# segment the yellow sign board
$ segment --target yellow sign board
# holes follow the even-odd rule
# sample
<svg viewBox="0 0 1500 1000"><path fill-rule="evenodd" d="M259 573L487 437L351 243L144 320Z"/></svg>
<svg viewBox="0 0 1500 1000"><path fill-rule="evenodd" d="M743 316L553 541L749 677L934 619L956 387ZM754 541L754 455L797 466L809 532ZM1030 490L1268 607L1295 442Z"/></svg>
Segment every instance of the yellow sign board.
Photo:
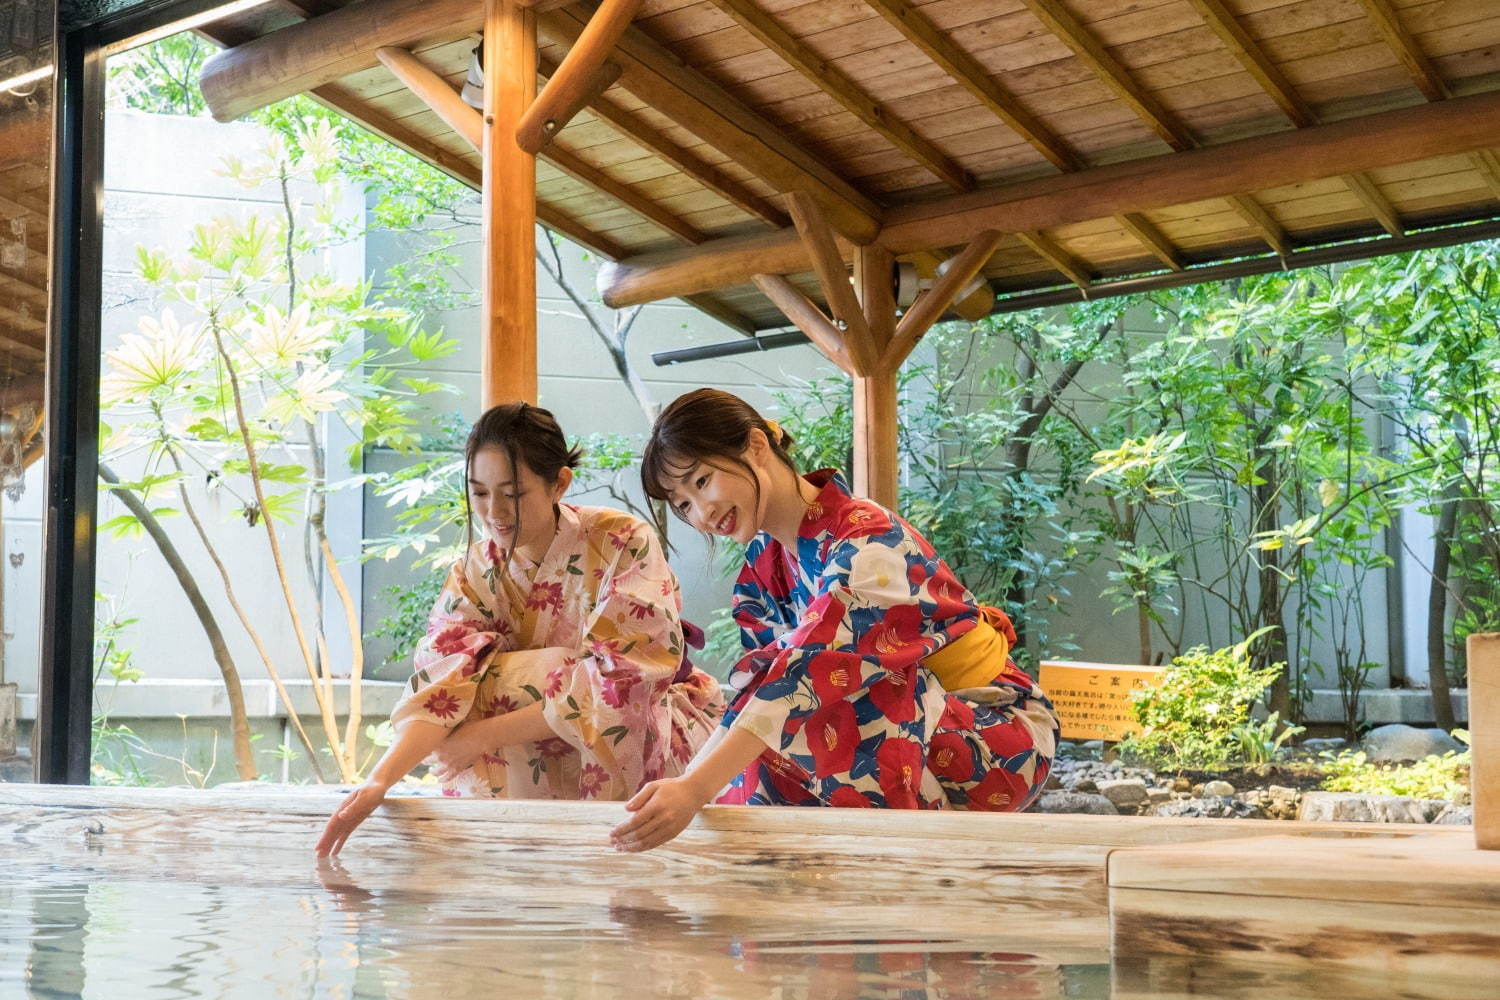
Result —
<svg viewBox="0 0 1500 1000"><path fill-rule="evenodd" d="M1068 661L1043 661L1040 666L1039 683L1054 705L1061 723L1061 737L1069 739L1116 741L1141 729L1131 709L1131 692L1156 684L1165 668Z"/></svg>

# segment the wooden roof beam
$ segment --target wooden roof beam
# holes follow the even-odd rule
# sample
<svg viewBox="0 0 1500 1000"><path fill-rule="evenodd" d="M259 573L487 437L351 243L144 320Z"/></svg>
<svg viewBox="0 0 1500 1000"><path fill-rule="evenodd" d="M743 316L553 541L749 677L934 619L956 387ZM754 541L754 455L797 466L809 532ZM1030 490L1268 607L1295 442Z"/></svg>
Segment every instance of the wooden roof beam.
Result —
<svg viewBox="0 0 1500 1000"><path fill-rule="evenodd" d="M869 374L876 370L878 359L864 314L852 285L843 254L838 246L833 232L817 202L804 192L795 191L787 193L786 202L798 233L811 259L812 268L820 283L837 328L844 332L844 344L858 374Z"/></svg>
<svg viewBox="0 0 1500 1000"><path fill-rule="evenodd" d="M384 47L406 48L423 39L456 39L483 27L484 5L470 0L359 0L348 6L272 32L215 54L203 65L200 82L202 93L215 119L228 122L261 107L332 82L375 65L375 50Z"/></svg>
<svg viewBox="0 0 1500 1000"><path fill-rule="evenodd" d="M1377 31L1388 44L1419 90L1430 101L1447 100L1453 96L1452 90L1423 51L1387 0L1360 0ZM1470 154L1471 164L1496 199L1500 199L1500 162L1491 150L1481 150Z"/></svg>
<svg viewBox="0 0 1500 1000"><path fill-rule="evenodd" d="M405 49L382 48L376 52L381 62L428 107L478 151L482 139L483 119L480 113L466 104L449 83ZM549 145L540 152L540 157L579 182L614 200L649 222L689 244L699 244L707 238L702 232L570 152Z"/></svg>
<svg viewBox="0 0 1500 1000"><path fill-rule="evenodd" d="M1183 271L1185 267L1180 253L1160 231L1141 213L1124 213L1114 217L1128 233L1141 243L1168 268L1175 271Z"/></svg>
<svg viewBox="0 0 1500 1000"><path fill-rule="evenodd" d="M1057 37L1072 50L1077 58L1111 89L1162 139L1174 150L1181 151L1197 148L1201 145L1108 51L1058 0L1022 0L1026 7ZM1241 192L1238 197L1230 199L1231 206L1274 251L1284 256L1290 249L1284 230L1248 194Z"/></svg>
<svg viewBox="0 0 1500 1000"><path fill-rule="evenodd" d="M715 5L790 66L955 191L973 190L974 180L966 170L885 108L866 95L854 81L786 30L751 0L711 0Z"/></svg>
<svg viewBox="0 0 1500 1000"><path fill-rule="evenodd" d="M897 367L904 362L916 345L938 319L952 307L962 289L979 274L1004 239L1004 233L988 230L977 235L930 288L921 294L900 319L891 342L885 349L881 364L887 367Z"/></svg>
<svg viewBox="0 0 1500 1000"><path fill-rule="evenodd" d="M751 276L755 285L792 323L808 337L824 356L850 375L858 374L846 349L843 334L833 324L826 315L783 275L759 273Z"/></svg>
<svg viewBox="0 0 1500 1000"><path fill-rule="evenodd" d="M1019 232L1015 234L1020 241L1049 263L1075 285L1085 291L1093 284L1094 276L1084 264L1066 251L1054 240L1038 229L1030 232Z"/></svg>
<svg viewBox="0 0 1500 1000"><path fill-rule="evenodd" d="M1307 182L1330 177L1330 165L1360 171L1486 149L1500 130L1500 92L1489 92L1176 153L1110 164L1086 170L890 209L876 242L898 255L966 242L988 228L1010 233L1055 228L1073 223L1213 199L1235 197L1241 192ZM790 274L808 270L811 261L795 232L784 232L714 240L690 251L642 255L600 270L600 284L606 303L616 307L747 282L754 273Z"/></svg>
<svg viewBox="0 0 1500 1000"><path fill-rule="evenodd" d="M605 63L613 47L640 9L642 0L604 0L540 93L517 125L516 139L521 148L532 153L538 153L585 106L619 76L618 66Z"/></svg>
<svg viewBox="0 0 1500 1000"><path fill-rule="evenodd" d="M1190 0L1207 25L1298 129L1320 121L1316 113L1221 0ZM1404 236L1405 228L1394 208L1367 174L1351 174L1343 177L1345 184L1392 236Z"/></svg>
<svg viewBox="0 0 1500 1000"><path fill-rule="evenodd" d="M981 64L949 39L907 0L868 0L866 2L991 112L1002 120L1054 165L1065 171L1078 169L1082 164L1071 150L1012 95L996 83Z"/></svg>
<svg viewBox="0 0 1500 1000"><path fill-rule="evenodd" d="M974 323L988 316L993 308L995 300L993 288L985 281L977 290L966 297L955 301L950 308L955 315ZM940 276L939 271L948 259L947 255L934 251L920 251L908 256L916 268L918 276L935 282Z"/></svg>
<svg viewBox="0 0 1500 1000"><path fill-rule="evenodd" d="M696 182L746 213L776 228L791 224L789 218L781 209L724 173L718 168L666 138L661 131L634 112L626 111L613 101L601 96L590 103L588 109L595 117L604 122L629 141L666 162ZM541 75L551 77L559 64L543 56L540 67Z"/></svg>
<svg viewBox="0 0 1500 1000"><path fill-rule="evenodd" d="M805 191L819 202L834 229L855 243L868 243L879 229L882 207L835 173L822 160L787 137L784 130L758 115L722 88L688 66L638 28L630 27L622 34L612 57L622 66L620 86L719 150L780 192ZM571 8L539 16L538 28L550 41L574 45L586 24L587 13Z"/></svg>

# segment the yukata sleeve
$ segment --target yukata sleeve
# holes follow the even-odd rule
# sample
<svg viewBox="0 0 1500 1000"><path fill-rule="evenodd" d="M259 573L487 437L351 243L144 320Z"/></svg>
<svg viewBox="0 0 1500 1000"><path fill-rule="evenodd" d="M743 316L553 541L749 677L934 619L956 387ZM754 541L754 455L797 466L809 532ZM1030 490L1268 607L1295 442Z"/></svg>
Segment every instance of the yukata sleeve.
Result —
<svg viewBox="0 0 1500 1000"><path fill-rule="evenodd" d="M453 728L469 718L485 665L498 653L512 648L512 627L508 621L497 618L496 596L472 587L462 560L453 566L429 617L427 631L414 652L414 671L407 690L392 711L391 722L398 732L413 719Z"/></svg>
<svg viewBox="0 0 1500 1000"><path fill-rule="evenodd" d="M599 543L606 552L597 599L580 628L582 646L572 649L557 647L508 655L524 657L536 655L551 661L540 696L545 720L555 733L582 754L579 787L580 798L619 799L634 793L642 784L663 775L671 745L671 718L664 701L684 656L678 584L650 527L634 518L619 522L615 530L601 530Z"/></svg>
<svg viewBox="0 0 1500 1000"><path fill-rule="evenodd" d="M842 745L850 746L841 728L858 728L850 701L867 695L883 714L899 722L916 717L915 673L922 659L945 644L958 630L952 630L955 614L962 619L962 586L935 579L941 564L934 552L899 521L880 533L835 540L819 582L818 592L796 626L744 658L759 661L752 669L764 669L764 678L733 723L755 734L773 750L784 752L795 743L810 717L841 702L846 707L819 719ZM806 734L809 744L822 740L821 731Z"/></svg>

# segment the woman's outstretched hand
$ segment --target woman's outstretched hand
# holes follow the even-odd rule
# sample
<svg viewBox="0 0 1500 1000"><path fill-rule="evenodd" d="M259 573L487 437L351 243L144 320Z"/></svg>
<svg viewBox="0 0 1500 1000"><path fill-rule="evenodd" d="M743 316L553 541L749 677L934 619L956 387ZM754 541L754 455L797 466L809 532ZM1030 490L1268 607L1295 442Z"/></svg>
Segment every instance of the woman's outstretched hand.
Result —
<svg viewBox="0 0 1500 1000"><path fill-rule="evenodd" d="M625 803L625 809L633 815L611 831L611 842L617 850L632 852L646 851L671 841L687 827L697 813L712 797L712 793L705 793L690 772L681 777L658 780L646 784L635 796Z"/></svg>
<svg viewBox="0 0 1500 1000"><path fill-rule="evenodd" d="M322 857L338 854L351 833L384 801L388 786L372 780L357 787L348 795L329 819L315 849L316 855Z"/></svg>

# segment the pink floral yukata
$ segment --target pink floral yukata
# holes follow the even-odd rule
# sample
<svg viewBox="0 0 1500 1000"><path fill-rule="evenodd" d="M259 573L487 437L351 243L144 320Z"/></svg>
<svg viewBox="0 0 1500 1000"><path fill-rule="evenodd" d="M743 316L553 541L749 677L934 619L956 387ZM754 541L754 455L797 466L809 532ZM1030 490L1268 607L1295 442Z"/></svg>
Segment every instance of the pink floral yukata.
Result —
<svg viewBox="0 0 1500 1000"><path fill-rule="evenodd" d="M747 653L732 670L729 683L738 691L722 724L746 728L770 747L738 777L717 801L731 803L1019 811L1040 795L1055 752L1058 722L1044 693L1008 659L995 663L993 703L979 704L947 694L921 660L974 628L980 617L975 600L923 537L901 518L868 500L853 498L838 475L825 469L805 477L821 490L801 526L794 554L764 532L751 541L734 592L734 612Z"/></svg>
<svg viewBox="0 0 1500 1000"><path fill-rule="evenodd" d="M679 775L712 731L724 709L718 683L685 660L678 585L652 529L639 519L618 510L559 504L558 531L540 565L517 555L506 564L492 541L480 541L453 567L430 617L427 635L418 646L410 689L391 715L396 729L415 719L451 727L543 702L545 719L559 737L505 748L483 757L443 791L447 794L490 798L625 799L650 780Z"/></svg>

